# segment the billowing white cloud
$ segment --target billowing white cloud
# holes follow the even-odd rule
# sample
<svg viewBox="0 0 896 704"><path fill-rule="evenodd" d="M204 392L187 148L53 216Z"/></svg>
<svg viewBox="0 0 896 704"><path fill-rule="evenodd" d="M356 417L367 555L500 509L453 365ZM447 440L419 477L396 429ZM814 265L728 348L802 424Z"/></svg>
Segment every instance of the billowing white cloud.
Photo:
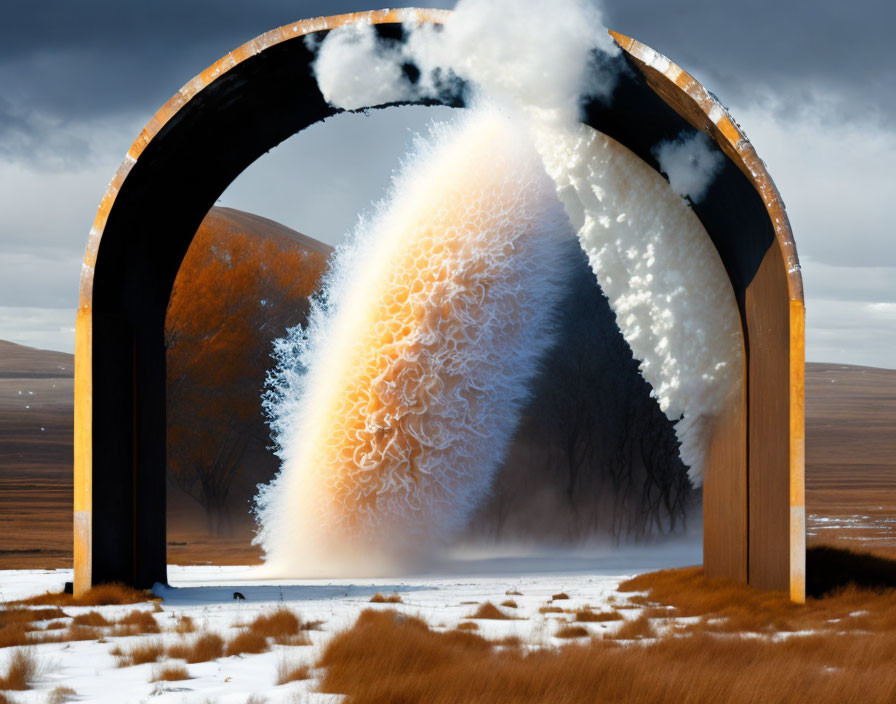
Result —
<svg viewBox="0 0 896 704"><path fill-rule="evenodd" d="M709 138L701 132L692 131L681 133L676 139L662 142L654 147L652 151L659 164L661 171L666 174L673 190L683 197L688 197L695 203L701 201L724 163L724 157L719 151L713 150Z"/></svg>

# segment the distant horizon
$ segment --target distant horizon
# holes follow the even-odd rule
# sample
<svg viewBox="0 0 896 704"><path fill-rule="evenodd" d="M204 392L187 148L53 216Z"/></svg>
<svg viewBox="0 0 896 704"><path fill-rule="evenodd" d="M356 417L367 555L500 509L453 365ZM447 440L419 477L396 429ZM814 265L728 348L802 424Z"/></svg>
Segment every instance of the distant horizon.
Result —
<svg viewBox="0 0 896 704"><path fill-rule="evenodd" d="M889 367L847 362L825 360L823 361L806 359L806 365L810 364L834 366L844 366L866 368L887 371L896 371L896 367ZM74 357L74 337L71 349L64 349L37 347L24 343L9 339L0 339L0 343L6 342L29 348L41 352L61 353L68 354Z"/></svg>

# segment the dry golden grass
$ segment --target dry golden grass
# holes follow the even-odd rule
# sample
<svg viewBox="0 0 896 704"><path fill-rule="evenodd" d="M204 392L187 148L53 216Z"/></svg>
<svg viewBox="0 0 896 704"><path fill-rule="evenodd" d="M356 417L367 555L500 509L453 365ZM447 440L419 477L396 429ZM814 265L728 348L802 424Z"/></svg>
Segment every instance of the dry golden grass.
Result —
<svg viewBox="0 0 896 704"><path fill-rule="evenodd" d="M587 629L581 626L568 625L560 628L554 635L558 638L565 638L563 639L574 638L589 637L591 634Z"/></svg>
<svg viewBox="0 0 896 704"><path fill-rule="evenodd" d="M66 627L66 623L60 620L56 620L51 622L47 624L44 630L49 631L63 629Z"/></svg>
<svg viewBox="0 0 896 704"><path fill-rule="evenodd" d="M159 634L161 630L154 616L150 612L137 609L134 609L118 620L115 624L115 635L131 636L145 634Z"/></svg>
<svg viewBox="0 0 896 704"><path fill-rule="evenodd" d="M72 594L51 592L21 600L10 602L11 605L22 606L88 606L125 605L149 601L157 599L149 591L136 589L122 584L113 583L94 586L83 595L76 599Z"/></svg>
<svg viewBox="0 0 896 704"><path fill-rule="evenodd" d="M300 618L290 609L281 606L270 613L258 615L248 626L249 630L255 634L264 638L271 638L278 643L283 643L298 635L303 624Z"/></svg>
<svg viewBox="0 0 896 704"><path fill-rule="evenodd" d="M281 685L295 681L305 680L310 678L310 669L307 665L285 657L278 660L277 669L277 677L276 684Z"/></svg>
<svg viewBox="0 0 896 704"><path fill-rule="evenodd" d="M192 633L196 631L196 627L192 618L187 615L183 615L178 618L174 630L177 634L183 635Z"/></svg>
<svg viewBox="0 0 896 704"><path fill-rule="evenodd" d="M104 627L112 625L103 615L96 611L93 610L86 613L75 615L72 620L73 625L95 627Z"/></svg>
<svg viewBox="0 0 896 704"><path fill-rule="evenodd" d="M456 626L456 630L463 631L475 631L479 629L479 627L477 623L470 621L460 623Z"/></svg>
<svg viewBox="0 0 896 704"><path fill-rule="evenodd" d="M587 703L648 704L673 701L685 704L774 702L778 704L840 704L847 701L865 704L892 704L896 699L896 668L892 667L896 643L896 631L867 634L828 634L782 639L731 637L700 633L684 636L662 637L638 647L620 645L617 641L591 640L554 649L497 648L477 635L452 631L442 633L431 631L422 621L393 612L363 612L354 627L335 636L325 650L318 664L326 669L319 689L324 692L348 695L349 704L377 704L425 701L429 704L536 704L583 704Z"/></svg>
<svg viewBox="0 0 896 704"><path fill-rule="evenodd" d="M78 696L76 691L70 687L60 686L52 690L49 694L47 700L47 704L64 704L73 700Z"/></svg>
<svg viewBox="0 0 896 704"><path fill-rule="evenodd" d="M623 619L622 615L615 610L607 611L595 612L590 609L587 608L574 611L574 621L579 622L601 622L618 621Z"/></svg>
<svg viewBox="0 0 896 704"><path fill-rule="evenodd" d="M189 671L183 665L175 664L166 664L154 671L149 682L172 681L180 681L190 679Z"/></svg>
<svg viewBox="0 0 896 704"><path fill-rule="evenodd" d="M12 607L0 609L0 627L12 624L30 624L39 621L45 621L53 619L64 618L67 616L60 608L39 608L31 609L19 607Z"/></svg>
<svg viewBox="0 0 896 704"><path fill-rule="evenodd" d="M110 655L115 657L117 666L121 667L158 662L165 655L166 649L160 640L151 640L132 645L129 649L123 650L119 645L110 650Z"/></svg>
<svg viewBox="0 0 896 704"><path fill-rule="evenodd" d="M31 643L31 639L26 624L22 623L11 623L0 628L0 649L5 648L25 646Z"/></svg>
<svg viewBox="0 0 896 704"><path fill-rule="evenodd" d="M513 600L506 600L500 603L500 605L504 607L516 609L518 606L517 602Z"/></svg>
<svg viewBox="0 0 896 704"><path fill-rule="evenodd" d="M672 570L665 570L641 575L620 585L620 591L646 591L646 601L674 608L663 616L695 616L703 619L694 629L728 633L745 632L769 633L808 630L838 631L855 630L863 621L861 615L851 615L864 610L875 616L864 623L865 629L878 632L896 630L896 589L875 588L867 589L849 583L847 578L836 580L829 577L825 580L835 585L833 590L821 598L808 598L805 605L792 604L784 592L763 592L732 581L706 578L699 567ZM861 554L833 551L833 558L851 565L851 575L860 582L865 579L862 566L868 563ZM886 577L888 564L896 568L896 562L883 560L880 565L875 557L871 563L875 577L871 584L880 585ZM824 568L823 557L813 550L817 570Z"/></svg>
<svg viewBox="0 0 896 704"><path fill-rule="evenodd" d="M312 640L306 632L300 630L300 632L287 636L282 636L274 639L274 642L279 645L294 646L307 646L312 645Z"/></svg>
<svg viewBox="0 0 896 704"><path fill-rule="evenodd" d="M562 592L552 595L552 600L567 600L570 598L566 593Z"/></svg>
<svg viewBox="0 0 896 704"><path fill-rule="evenodd" d="M644 638L653 638L657 635L649 617L643 613L636 618L629 620L623 622L621 626L612 634L605 635L606 638L614 638L620 640L632 640Z"/></svg>
<svg viewBox="0 0 896 704"><path fill-rule="evenodd" d="M522 596L521 592L517 590L508 590L504 593L508 596Z"/></svg>
<svg viewBox="0 0 896 704"><path fill-rule="evenodd" d="M402 603L401 597L397 594L393 594L386 596L380 593L376 593L370 600L370 603Z"/></svg>
<svg viewBox="0 0 896 704"><path fill-rule="evenodd" d="M543 614L558 613L564 613L564 611L561 607L553 606L545 606L539 608L539 613Z"/></svg>
<svg viewBox="0 0 896 704"><path fill-rule="evenodd" d="M0 648L22 647L39 641L44 637L34 633L37 628L35 622L56 618L63 618L67 616L60 608L42 608L32 609L17 607L11 607L0 610ZM47 625L49 630L59 627L64 627L64 624L50 628L51 623Z"/></svg>
<svg viewBox="0 0 896 704"><path fill-rule="evenodd" d="M496 639L488 640L492 645L504 648L519 648L522 646L523 642L520 637L511 635Z"/></svg>
<svg viewBox="0 0 896 704"><path fill-rule="evenodd" d="M61 632L55 631L50 635L41 637L38 642L69 642L95 640L99 640L103 634L101 630L95 627L71 624L67 630Z"/></svg>
<svg viewBox="0 0 896 704"><path fill-rule="evenodd" d="M483 602L473 614L468 617L472 619L493 620L508 620L513 618L503 612L490 602Z"/></svg>
<svg viewBox="0 0 896 704"><path fill-rule="evenodd" d="M266 637L248 628L242 630L228 641L226 648L226 655L230 656L246 654L255 654L265 652L270 648Z"/></svg>
<svg viewBox="0 0 896 704"><path fill-rule="evenodd" d="M38 669L36 656L30 649L20 648L13 651L9 657L5 675L0 676L0 690L16 690L20 691L28 689L28 685L36 676Z"/></svg>
<svg viewBox="0 0 896 704"><path fill-rule="evenodd" d="M211 661L224 656L225 647L223 639L216 633L205 632L200 634L189 643L177 643L169 646L167 653L169 658L186 660L188 664Z"/></svg>

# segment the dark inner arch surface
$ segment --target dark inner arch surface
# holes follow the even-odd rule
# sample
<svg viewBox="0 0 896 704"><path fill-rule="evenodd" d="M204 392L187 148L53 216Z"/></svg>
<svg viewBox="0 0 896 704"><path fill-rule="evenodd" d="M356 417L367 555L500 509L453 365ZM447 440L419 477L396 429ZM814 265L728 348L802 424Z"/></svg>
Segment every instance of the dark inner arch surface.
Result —
<svg viewBox="0 0 896 704"><path fill-rule="evenodd" d="M122 581L145 587L166 580L165 509L165 312L179 266L202 219L226 187L257 158L298 131L339 111L325 103L309 67L314 57L301 36L270 47L232 67L187 102L157 133L128 173L109 213L98 252L93 283L93 519L92 582ZM746 177L726 157L724 170L696 211L720 253L739 301L775 235L760 198ZM673 138L691 126L654 94L634 68L622 74L610 105L594 102L583 107L587 123L622 143L656 168L650 149L661 139ZM455 93L421 104L463 105L462 95ZM398 25L377 25L383 36L398 36Z"/></svg>

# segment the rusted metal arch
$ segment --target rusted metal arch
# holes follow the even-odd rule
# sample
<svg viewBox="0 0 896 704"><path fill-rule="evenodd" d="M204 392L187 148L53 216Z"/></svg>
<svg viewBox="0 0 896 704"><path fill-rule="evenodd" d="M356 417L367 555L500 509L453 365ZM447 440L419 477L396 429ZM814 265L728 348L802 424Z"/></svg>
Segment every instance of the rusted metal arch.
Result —
<svg viewBox="0 0 896 704"><path fill-rule="evenodd" d="M159 110L136 139L103 198L90 233L82 271L76 330L75 399L75 590L81 592L94 583L117 580L143 586L166 579L165 536L165 381L164 320L170 289L183 256L203 216L228 184L260 155L301 129L337 112L325 103L308 68L312 57L302 37L353 22L371 22L384 34L399 35L404 12L387 10L306 20L267 32L230 53L193 79ZM634 40L612 32L633 72L622 80L611 107L596 103L585 107L585 121L617 139L657 169L649 147L688 125L707 132L729 159L704 203L695 207L727 268L742 315L747 368L745 388L716 430L704 490L705 564L708 573L747 581L759 587L788 590L795 601L804 599L803 396L804 305L798 262L788 220L776 188L748 140L719 103L696 80L667 59ZM423 9L417 19L442 23L450 12Z"/></svg>

